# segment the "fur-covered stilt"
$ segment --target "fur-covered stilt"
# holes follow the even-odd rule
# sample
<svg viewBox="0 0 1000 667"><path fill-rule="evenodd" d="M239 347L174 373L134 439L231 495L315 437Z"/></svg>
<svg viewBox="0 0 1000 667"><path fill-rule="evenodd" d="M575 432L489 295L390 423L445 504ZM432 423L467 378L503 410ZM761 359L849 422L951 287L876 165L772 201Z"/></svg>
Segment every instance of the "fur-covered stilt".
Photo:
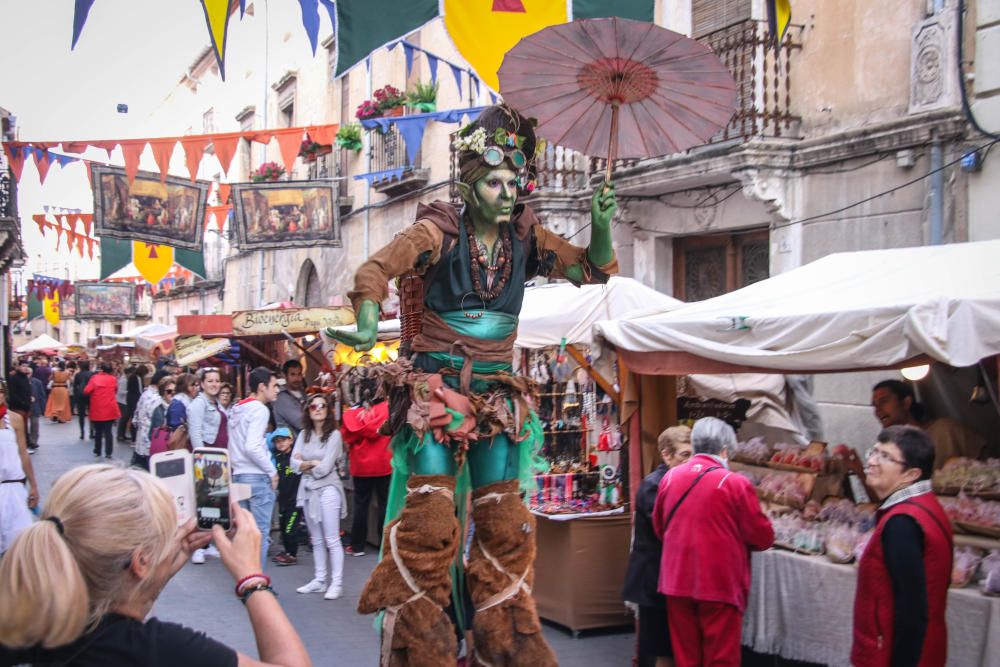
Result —
<svg viewBox="0 0 1000 667"><path fill-rule="evenodd" d="M535 538L535 520L521 500L516 481L505 481L488 485L473 492L473 514L475 531L467 569L468 586L476 611L473 625L476 665L483 667L555 667L557 662L553 652L543 637L531 591L534 576L533 565L536 549Z"/></svg>
<svg viewBox="0 0 1000 667"><path fill-rule="evenodd" d="M414 476L409 479L407 499L399 518L385 527L383 557L371 575L360 597L358 611L364 614L386 610L383 626L382 651L380 663L382 667L436 667L456 663L457 642L453 625L443 610L449 605L452 586L449 568L457 553L459 529L454 510L455 478L447 476Z"/></svg>

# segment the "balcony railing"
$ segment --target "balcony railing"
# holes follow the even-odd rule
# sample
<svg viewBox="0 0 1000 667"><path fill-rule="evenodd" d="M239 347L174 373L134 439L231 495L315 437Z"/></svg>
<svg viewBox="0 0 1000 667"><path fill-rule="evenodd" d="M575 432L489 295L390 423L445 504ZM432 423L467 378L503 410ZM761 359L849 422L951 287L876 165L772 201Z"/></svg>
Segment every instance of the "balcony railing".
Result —
<svg viewBox="0 0 1000 667"><path fill-rule="evenodd" d="M788 137L799 118L791 113L791 77L792 53L802 47L798 40L801 28L790 26L781 45L775 50L771 45L771 37L765 22L750 20L722 29L699 38L700 42L710 47L731 72L738 87L737 110L729 124L707 143L715 143L727 141L735 138L745 140L756 137Z"/></svg>
<svg viewBox="0 0 1000 667"><path fill-rule="evenodd" d="M376 130L371 130L371 172L377 172L413 166L407 163L407 156L405 143L395 125L390 125L388 131L383 132Z"/></svg>

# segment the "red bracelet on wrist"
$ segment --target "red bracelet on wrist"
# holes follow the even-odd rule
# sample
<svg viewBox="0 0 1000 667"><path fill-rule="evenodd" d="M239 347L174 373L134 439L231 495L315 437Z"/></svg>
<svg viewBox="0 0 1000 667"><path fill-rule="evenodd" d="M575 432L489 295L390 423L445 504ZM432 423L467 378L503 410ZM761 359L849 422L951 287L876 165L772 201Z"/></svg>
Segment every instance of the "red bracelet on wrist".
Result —
<svg viewBox="0 0 1000 667"><path fill-rule="evenodd" d="M270 577L262 573L254 573L241 578L237 583L235 587L235 593L236 597L240 598L242 594L242 589L248 582L258 579L265 581L267 586L271 586L271 581Z"/></svg>

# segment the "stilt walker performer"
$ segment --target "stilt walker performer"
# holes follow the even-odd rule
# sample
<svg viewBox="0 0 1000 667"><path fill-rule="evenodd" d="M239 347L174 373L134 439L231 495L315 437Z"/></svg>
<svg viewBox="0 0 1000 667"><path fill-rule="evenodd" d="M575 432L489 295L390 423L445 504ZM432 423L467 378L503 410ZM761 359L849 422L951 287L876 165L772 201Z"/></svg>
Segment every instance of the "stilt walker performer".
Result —
<svg viewBox="0 0 1000 667"><path fill-rule="evenodd" d="M534 190L535 135L531 123L511 108L501 105L488 108L456 138L464 207L441 201L418 206L415 222L358 268L351 298L357 317L357 334L327 330L327 336L365 351L375 344L380 303L387 297L389 280L405 275L422 277L423 309L420 332L412 339L412 355L378 369L391 400L393 474L381 560L365 586L359 602L359 613L383 612L381 666L438 667L455 663L458 642L453 616L461 629L472 615L475 666L556 666L555 656L543 638L532 594L536 522L522 499L544 467L538 453L543 436L527 379L510 374L525 281L537 276L566 279L576 284L603 283L618 270L609 228L616 206L613 188L606 183L595 191L591 209L591 238L588 248L575 246L544 228L530 207L517 201ZM463 563L467 499L471 489L474 530L468 560ZM466 591L475 609L463 610Z"/></svg>

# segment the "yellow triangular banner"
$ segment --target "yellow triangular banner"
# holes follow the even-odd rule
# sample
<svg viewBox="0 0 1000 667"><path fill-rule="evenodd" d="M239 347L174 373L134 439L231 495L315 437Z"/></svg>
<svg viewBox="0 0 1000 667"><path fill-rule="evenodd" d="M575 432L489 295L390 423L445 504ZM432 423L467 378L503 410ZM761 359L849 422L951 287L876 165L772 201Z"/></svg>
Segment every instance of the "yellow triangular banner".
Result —
<svg viewBox="0 0 1000 667"><path fill-rule="evenodd" d="M221 79L225 80L225 56L230 4L230 0L201 0L210 37L211 44L219 66Z"/></svg>
<svg viewBox="0 0 1000 667"><path fill-rule="evenodd" d="M51 299L47 297L43 299L43 313L45 320L53 326L58 326L60 322L59 295L58 291L53 290Z"/></svg>
<svg viewBox="0 0 1000 667"><path fill-rule="evenodd" d="M499 90L497 71L502 63L504 55L522 38L551 25L564 23L568 20L567 3L550 0L487 1L453 0L444 0L444 21L449 34L458 50L470 64L483 82L495 91Z"/></svg>
<svg viewBox="0 0 1000 667"><path fill-rule="evenodd" d="M140 241L132 241L132 261L137 270L146 281L155 285L167 275L174 263L174 248L170 246L153 244Z"/></svg>

